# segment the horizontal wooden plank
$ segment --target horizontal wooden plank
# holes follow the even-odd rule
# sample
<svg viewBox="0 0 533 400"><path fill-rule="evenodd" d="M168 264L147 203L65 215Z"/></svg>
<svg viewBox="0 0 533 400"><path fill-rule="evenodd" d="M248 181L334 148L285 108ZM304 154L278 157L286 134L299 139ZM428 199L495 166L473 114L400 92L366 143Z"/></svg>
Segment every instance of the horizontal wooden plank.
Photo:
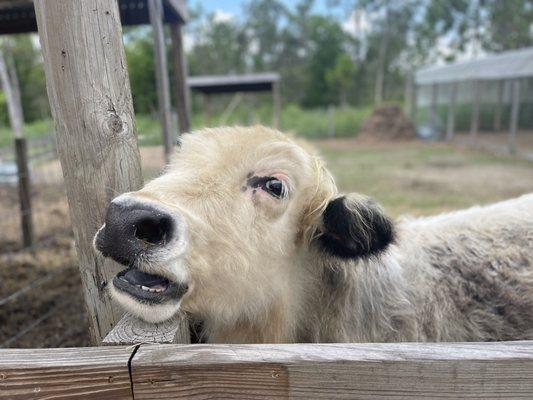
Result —
<svg viewBox="0 0 533 400"><path fill-rule="evenodd" d="M33 349L0 349L0 399L7 399L128 399L132 398L131 384L128 366L128 362L135 349L131 347L93 347L89 348Z"/></svg>
<svg viewBox="0 0 533 400"><path fill-rule="evenodd" d="M461 343L341 344L255 345L157 345L141 346L132 361L132 380L136 399L186 398L191 399L218 398L260 399L265 398L345 399L362 398L376 399L385 398L533 398L533 341L523 342Z"/></svg>

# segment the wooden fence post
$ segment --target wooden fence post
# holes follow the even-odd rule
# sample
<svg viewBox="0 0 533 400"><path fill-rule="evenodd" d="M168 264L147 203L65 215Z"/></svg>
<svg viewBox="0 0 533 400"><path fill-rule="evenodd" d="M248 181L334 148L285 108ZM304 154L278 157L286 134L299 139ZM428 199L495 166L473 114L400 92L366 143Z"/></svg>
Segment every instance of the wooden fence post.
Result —
<svg viewBox="0 0 533 400"><path fill-rule="evenodd" d="M96 254L92 245L93 236L104 221L105 210L110 200L120 193L138 189L142 186L142 178L133 107L123 44L118 2L106 0L37 0L34 2L45 68L48 95L56 128L57 146L63 172L85 296L93 343L98 344L122 316L121 310L112 303L106 287L121 267L117 264Z"/></svg>
<svg viewBox="0 0 533 400"><path fill-rule="evenodd" d="M159 110L160 114L163 135L164 149L166 161L168 162L172 152L174 143L171 109L169 81L166 50L164 34L163 17L163 7L162 0L148 0L150 21L153 29L154 37L154 42L155 70Z"/></svg>
<svg viewBox="0 0 533 400"><path fill-rule="evenodd" d="M472 97L473 95L472 106L471 120L470 135L472 144L475 143L478 135L479 127L479 114L480 92L480 82L476 80L473 82L473 86Z"/></svg>
<svg viewBox="0 0 533 400"><path fill-rule="evenodd" d="M30 247L34 242L34 235L32 215L31 196L31 191L30 172L28 163L27 144L27 140L24 138L16 138L15 141L16 159L18 175L19 198L21 218L22 237L24 247Z"/></svg>
<svg viewBox="0 0 533 400"><path fill-rule="evenodd" d="M517 79L512 82L512 97L511 114L509 135L508 144L509 150L511 154L516 154L516 137L518 128L518 124L520 107L520 81L521 80Z"/></svg>
<svg viewBox="0 0 533 400"><path fill-rule="evenodd" d="M451 88L450 100L448 109L447 120L446 140L451 141L454 135L455 127L455 108L457 96L458 86L458 82L453 82Z"/></svg>
<svg viewBox="0 0 533 400"><path fill-rule="evenodd" d="M280 86L279 81L277 81L272 83L273 106L273 124L276 129L280 129L281 117L281 103Z"/></svg>
<svg viewBox="0 0 533 400"><path fill-rule="evenodd" d="M493 127L494 131L499 132L501 131L502 123L502 114L503 100L505 80L499 80L497 83L497 98L496 107L494 115L494 120Z"/></svg>
<svg viewBox="0 0 533 400"><path fill-rule="evenodd" d="M174 89L177 113L178 113L178 122L180 133L190 132L190 98L189 89L187 83L187 66L183 48L182 29L182 25L178 23L172 23L171 28L172 56L174 65L173 84Z"/></svg>

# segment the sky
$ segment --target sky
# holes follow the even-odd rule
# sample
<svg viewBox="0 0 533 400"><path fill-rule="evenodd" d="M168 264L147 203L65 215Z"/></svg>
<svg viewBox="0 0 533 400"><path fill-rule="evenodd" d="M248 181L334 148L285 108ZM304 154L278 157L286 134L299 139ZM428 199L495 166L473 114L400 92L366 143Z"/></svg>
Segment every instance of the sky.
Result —
<svg viewBox="0 0 533 400"><path fill-rule="evenodd" d="M215 12L219 11L220 12L232 14L238 16L242 15L242 6L248 1L244 0L190 0L190 5L194 7L198 4L201 4L203 9L208 13ZM327 0L316 0L313 9L314 12L318 13L329 14L331 13L327 5ZM285 4L289 6L294 5L297 1L281 1Z"/></svg>

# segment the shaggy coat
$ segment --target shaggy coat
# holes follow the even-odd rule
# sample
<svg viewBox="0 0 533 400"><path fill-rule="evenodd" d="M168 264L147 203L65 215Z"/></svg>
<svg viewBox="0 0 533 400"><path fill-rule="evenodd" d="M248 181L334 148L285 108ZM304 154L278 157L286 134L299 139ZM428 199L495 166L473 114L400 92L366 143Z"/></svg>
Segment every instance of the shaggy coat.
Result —
<svg viewBox="0 0 533 400"><path fill-rule="evenodd" d="M110 209L120 207L122 218L114 221L109 211L106 223L96 235L95 245L103 254L144 273L143 277L162 277L182 289L169 298L153 294L150 301L120 289L120 285L110 285L112 294L126 309L151 322L166 320L181 308L199 328L199 337L207 342L239 343L434 341L471 341L533 339L533 194L492 205L432 217L391 221L373 200L358 194L340 195L331 176L320 159L308 147L276 131L261 127L208 129L184 136L173 162L163 175L149 183L140 191L123 195L114 200ZM116 225L128 218L124 213L138 209L168 216L173 230L167 239L129 252L125 247L136 241L128 237L120 238L129 231Z"/></svg>

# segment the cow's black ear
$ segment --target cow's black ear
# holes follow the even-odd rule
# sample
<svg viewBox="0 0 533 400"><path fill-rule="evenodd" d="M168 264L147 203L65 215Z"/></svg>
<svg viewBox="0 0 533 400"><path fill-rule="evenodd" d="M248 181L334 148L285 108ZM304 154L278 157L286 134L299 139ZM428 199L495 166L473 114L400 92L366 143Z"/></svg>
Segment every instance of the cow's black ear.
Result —
<svg viewBox="0 0 533 400"><path fill-rule="evenodd" d="M328 253L335 256L348 259L377 255L388 248L390 243L394 241L394 224L384 213L377 203L369 198L358 195L339 196L329 202L322 216L323 225L321 234L318 238L320 246Z"/></svg>

